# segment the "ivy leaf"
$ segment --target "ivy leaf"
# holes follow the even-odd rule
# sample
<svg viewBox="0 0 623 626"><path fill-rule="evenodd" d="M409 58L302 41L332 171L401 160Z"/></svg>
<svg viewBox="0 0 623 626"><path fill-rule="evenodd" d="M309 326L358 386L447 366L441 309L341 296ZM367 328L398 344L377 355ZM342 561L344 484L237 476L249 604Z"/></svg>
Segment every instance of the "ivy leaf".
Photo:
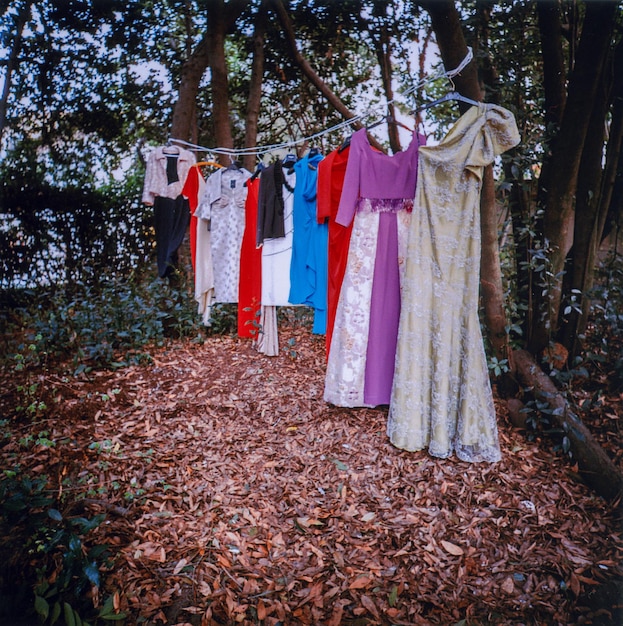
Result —
<svg viewBox="0 0 623 626"><path fill-rule="evenodd" d="M44 621L46 620L49 614L49 605L47 601L42 597L38 595L35 595L35 599L34 606L36 612L42 619Z"/></svg>

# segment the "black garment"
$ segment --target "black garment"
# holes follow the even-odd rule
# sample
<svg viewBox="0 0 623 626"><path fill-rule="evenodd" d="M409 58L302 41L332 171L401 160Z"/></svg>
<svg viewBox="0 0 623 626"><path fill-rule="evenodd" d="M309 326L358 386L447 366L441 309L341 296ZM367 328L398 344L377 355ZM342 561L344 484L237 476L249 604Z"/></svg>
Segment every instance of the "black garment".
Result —
<svg viewBox="0 0 623 626"><path fill-rule="evenodd" d="M167 155L167 181L169 185L179 181L179 177L177 165L178 165L178 155Z"/></svg>
<svg viewBox="0 0 623 626"><path fill-rule="evenodd" d="M153 206L154 210L154 224L155 230L158 276L165 277L173 273L177 265L178 259L177 251L183 240L190 221L190 211L188 199L179 194L175 199L159 196L155 197Z"/></svg>
<svg viewBox="0 0 623 626"><path fill-rule="evenodd" d="M258 196L258 213L256 242L259 247L265 239L285 237L284 212L283 187L285 180L281 162L277 161L263 170L260 176L260 184Z"/></svg>

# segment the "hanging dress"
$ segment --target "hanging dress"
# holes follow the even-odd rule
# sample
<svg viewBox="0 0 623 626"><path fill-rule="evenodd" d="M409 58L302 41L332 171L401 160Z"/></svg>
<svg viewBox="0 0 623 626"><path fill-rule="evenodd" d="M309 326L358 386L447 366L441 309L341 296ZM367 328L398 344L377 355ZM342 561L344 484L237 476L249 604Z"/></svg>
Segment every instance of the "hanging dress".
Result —
<svg viewBox="0 0 623 626"><path fill-rule="evenodd" d="M224 168L215 172L207 179L205 190L196 212L198 218L210 221L212 259L214 275L214 301L220 303L234 303L238 301L240 269L240 256L245 224L245 205L247 194L247 188L244 184L252 175L244 168Z"/></svg>
<svg viewBox="0 0 623 626"><path fill-rule="evenodd" d="M196 211L205 191L206 183L198 166L192 166L182 193L188 199L191 212L190 230L191 258L194 271L194 294L197 305L198 314L201 316L203 324L207 326L211 325L211 309L214 299L214 276L211 252L211 235L208 220L195 216Z"/></svg>
<svg viewBox="0 0 623 626"><path fill-rule="evenodd" d="M172 146L170 147L159 147L152 151L147 159L142 198L143 203L154 208L154 226L156 242L157 270L160 277L168 277L174 273L178 260L178 250L183 240L190 221L189 202L181 193L190 169L196 162L195 154L187 150Z"/></svg>
<svg viewBox="0 0 623 626"><path fill-rule="evenodd" d="M352 228L352 222L347 226L336 223L336 218L344 182L350 147L333 150L318 164L318 183L317 218L320 223L326 222L328 226L327 284L327 316L325 350L327 358L329 354L338 300L345 270Z"/></svg>
<svg viewBox="0 0 623 626"><path fill-rule="evenodd" d="M391 156L371 149L365 128L355 132L351 139L345 178L336 221L344 227L353 222L347 262L338 302L326 372L324 399L330 403L345 407L372 406L389 403L394 370L395 353L401 298L402 271L410 217L416 185L418 144L424 142L424 137L414 134L408 149Z"/></svg>
<svg viewBox="0 0 623 626"><path fill-rule="evenodd" d="M454 451L459 459L472 462L500 460L500 452L496 418L478 314L479 278L481 240L479 200L483 170L495 157L519 143L519 136L513 114L499 106L482 104L469 109L456 123L439 145L421 148L417 189L409 236L393 389L388 418L387 432L392 444L399 448L412 451L428 448L431 455L446 458Z"/></svg>
<svg viewBox="0 0 623 626"><path fill-rule="evenodd" d="M240 260L240 275L237 321L238 337L256 338L258 329L261 304L261 262L262 250L256 246L257 221L258 207L258 198L260 179L247 180L247 198L245 202L245 228L242 242Z"/></svg>
<svg viewBox="0 0 623 626"><path fill-rule="evenodd" d="M262 261L261 300L262 306L288 306L290 290L290 267L292 254L293 232L293 194L297 174L283 169L280 163L275 163L261 173L258 212L258 243L262 245Z"/></svg>
<svg viewBox="0 0 623 626"><path fill-rule="evenodd" d="M318 165L324 158L321 154L304 156L295 163L296 183L293 200L293 243L290 276L291 283L289 299L291 303L311 306L314 311L314 318L312 332L316 334L324 334L326 330L327 284L327 260L328 228L325 223L318 223L316 218Z"/></svg>

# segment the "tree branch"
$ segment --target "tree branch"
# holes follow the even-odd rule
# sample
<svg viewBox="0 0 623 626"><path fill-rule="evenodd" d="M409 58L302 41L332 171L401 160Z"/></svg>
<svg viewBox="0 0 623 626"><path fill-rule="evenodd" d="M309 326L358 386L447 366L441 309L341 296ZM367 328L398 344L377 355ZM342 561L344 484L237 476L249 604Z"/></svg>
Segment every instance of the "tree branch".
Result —
<svg viewBox="0 0 623 626"><path fill-rule="evenodd" d="M310 83L314 85L333 107L336 110L346 119L351 119L355 116L326 84L299 51L296 43L295 32L290 18L284 5L282 0L270 0L281 23L292 58L299 67ZM384 152L384 148L376 141L374 137L370 137L369 140L374 147ZM353 129L358 129L364 126L358 121L352 123Z"/></svg>

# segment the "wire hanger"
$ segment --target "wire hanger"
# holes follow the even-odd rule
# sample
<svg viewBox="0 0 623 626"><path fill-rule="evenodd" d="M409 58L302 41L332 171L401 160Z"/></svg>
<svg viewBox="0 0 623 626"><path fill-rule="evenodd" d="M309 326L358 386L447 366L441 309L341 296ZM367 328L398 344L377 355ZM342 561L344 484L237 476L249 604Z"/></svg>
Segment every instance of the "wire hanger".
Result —
<svg viewBox="0 0 623 626"><path fill-rule="evenodd" d="M195 164L194 163L194 167L209 166L219 168L223 168L225 167L221 164L215 161L201 161Z"/></svg>
<svg viewBox="0 0 623 626"><path fill-rule="evenodd" d="M418 113L422 111L438 105L444 102L453 100L463 102L477 107L480 103L477 101L468 98L456 91L452 91L447 93L443 96L429 103L424 104L419 107L411 112L411 115Z"/></svg>

